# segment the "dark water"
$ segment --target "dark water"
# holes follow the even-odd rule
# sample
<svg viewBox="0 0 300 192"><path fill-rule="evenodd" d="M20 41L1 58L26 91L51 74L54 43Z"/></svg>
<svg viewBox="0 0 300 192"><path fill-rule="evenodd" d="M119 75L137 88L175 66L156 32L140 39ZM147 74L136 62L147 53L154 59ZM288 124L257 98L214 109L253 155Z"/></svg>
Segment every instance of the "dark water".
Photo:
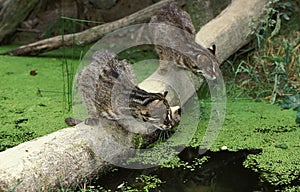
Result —
<svg viewBox="0 0 300 192"><path fill-rule="evenodd" d="M118 185L125 182L132 186L140 186L135 180L140 174L149 175L155 175L164 182L160 187L152 191L171 192L238 192L271 191L275 190L266 184L261 183L259 179L259 174L243 167L243 162L248 154L255 154L261 152L257 149L252 151L248 151L230 152L226 151L214 152L206 152L204 156L210 156L209 160L200 167L192 171L188 169L180 168L171 169L165 168L161 168L141 170L132 170L120 168L115 172L106 174L102 179L97 181L96 184L113 191L116 191ZM187 148L178 156L183 160L190 163L194 158L198 157L198 149L194 148Z"/></svg>

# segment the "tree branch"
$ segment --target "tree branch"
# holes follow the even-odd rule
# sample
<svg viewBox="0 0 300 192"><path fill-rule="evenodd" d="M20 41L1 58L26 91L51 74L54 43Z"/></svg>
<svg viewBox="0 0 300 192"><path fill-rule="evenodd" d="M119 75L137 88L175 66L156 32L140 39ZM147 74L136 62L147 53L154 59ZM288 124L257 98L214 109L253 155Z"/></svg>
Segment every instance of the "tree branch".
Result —
<svg viewBox="0 0 300 192"><path fill-rule="evenodd" d="M27 45L21 46L13 50L7 52L2 54L15 55L13 56L22 55L38 55L45 52L57 49L63 46L70 46L75 45L82 46L90 44L98 40L106 34L117 29L128 25L145 21L160 10L164 5L173 0L162 0L157 3L152 5L133 14L113 22L100 25L91 28L84 31L73 34L61 35L46 39L35 42ZM183 5L185 0L177 0L179 5Z"/></svg>

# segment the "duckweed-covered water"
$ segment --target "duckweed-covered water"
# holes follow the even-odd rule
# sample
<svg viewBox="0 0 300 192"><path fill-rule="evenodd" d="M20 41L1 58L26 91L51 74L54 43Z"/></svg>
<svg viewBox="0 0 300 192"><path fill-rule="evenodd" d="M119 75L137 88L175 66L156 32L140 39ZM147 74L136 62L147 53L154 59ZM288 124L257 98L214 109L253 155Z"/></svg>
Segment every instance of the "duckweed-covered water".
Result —
<svg viewBox="0 0 300 192"><path fill-rule="evenodd" d="M281 109L277 104L273 105L263 102L256 102L249 100L229 99L227 103L225 122L216 140L211 147L207 160L202 167L192 169L182 167L171 169L164 168L157 170L141 170L137 172L111 173L117 175L105 175L97 182L114 190L117 185L124 183L132 184L138 174L152 175L154 172L161 181L157 189L164 191L179 189L190 191L212 190L219 191L244 191L248 188L255 191L270 189L269 184L276 189L287 189L300 190L300 159L300 127L295 121L296 111ZM1 76L0 91L0 151L15 145L52 132L65 127L64 118L73 115L65 110L64 91L63 87L65 83L62 74L64 59L49 55L42 57L20 57L0 56L0 72ZM195 148L199 147L209 118L209 111L210 101L201 101L204 108L208 108L207 114L202 117L195 134L189 145ZM189 162L189 152L180 156L185 162ZM227 148L228 152L220 151L223 146ZM78 59L68 61L78 63ZM135 68L136 73L143 69ZM31 71L37 71L34 76Z"/></svg>

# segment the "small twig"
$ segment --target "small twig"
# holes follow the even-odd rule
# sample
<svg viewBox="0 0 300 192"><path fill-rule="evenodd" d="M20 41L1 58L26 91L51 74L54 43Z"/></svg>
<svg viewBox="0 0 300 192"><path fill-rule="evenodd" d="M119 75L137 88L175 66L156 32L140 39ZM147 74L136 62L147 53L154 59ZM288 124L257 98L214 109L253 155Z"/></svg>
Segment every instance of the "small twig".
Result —
<svg viewBox="0 0 300 192"><path fill-rule="evenodd" d="M89 20L78 19L69 17L62 16L59 18L66 20L74 21L79 22L94 23L103 24L106 22L102 22Z"/></svg>
<svg viewBox="0 0 300 192"><path fill-rule="evenodd" d="M37 93L38 96L42 96L42 92L55 93L59 93L63 94L65 92L60 91L48 90L42 90L38 88Z"/></svg>
<svg viewBox="0 0 300 192"><path fill-rule="evenodd" d="M17 31L28 32L39 33L43 32L37 29L33 29L21 28L17 28Z"/></svg>

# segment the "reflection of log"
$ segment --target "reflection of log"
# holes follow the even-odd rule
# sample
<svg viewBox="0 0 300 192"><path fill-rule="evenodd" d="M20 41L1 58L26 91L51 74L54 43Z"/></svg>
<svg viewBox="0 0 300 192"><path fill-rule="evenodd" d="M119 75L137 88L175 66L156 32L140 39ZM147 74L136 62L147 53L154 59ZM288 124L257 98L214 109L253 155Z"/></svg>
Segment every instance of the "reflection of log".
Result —
<svg viewBox="0 0 300 192"><path fill-rule="evenodd" d="M89 128L82 123L74 127L61 130L56 132L19 145L0 153L1 164L0 165L0 191L6 191L10 188L16 187L15 191L38 190L45 191L52 188L57 188L61 187L65 188L82 181L86 178L102 172L108 169L110 166L101 159L101 150L110 151L108 159L121 155L127 152L120 149L103 148L104 143L112 137L100 128ZM220 62L224 61L231 54L241 46L248 42L250 38L247 37L250 30L250 24L253 18L257 18L263 11L263 7L267 0L234 0L232 4L222 12L220 16L201 28L196 39L201 42L206 46L213 44L217 44L217 56ZM158 88L162 90L169 86L177 87L177 92L182 100L186 101L191 95L186 89L185 82L178 83L178 78L181 74L182 70L174 70L173 73L166 73L168 77L166 83L163 81L156 83L150 79L145 80L141 85L149 91L156 92ZM118 138L123 145L132 145L130 138L120 135ZM231 51L223 51L228 49Z"/></svg>
<svg viewBox="0 0 300 192"><path fill-rule="evenodd" d="M132 24L142 22L150 18L154 14L158 11L169 2L172 0L163 0L159 2L128 16L113 22L100 25L94 27L78 33L73 34L69 34L62 36L57 36L39 41L26 45L17 48L4 54L15 55L37 55L41 53L60 48L60 47L65 46L77 45L82 46L87 45L94 42L98 40L105 34L122 27ZM178 4L183 4L181 0L177 0Z"/></svg>
<svg viewBox="0 0 300 192"><path fill-rule="evenodd" d="M3 41L5 36L15 31L15 30L20 23L27 17L30 12L38 2L38 0L7 0L5 1L0 2L0 42L2 42Z"/></svg>

